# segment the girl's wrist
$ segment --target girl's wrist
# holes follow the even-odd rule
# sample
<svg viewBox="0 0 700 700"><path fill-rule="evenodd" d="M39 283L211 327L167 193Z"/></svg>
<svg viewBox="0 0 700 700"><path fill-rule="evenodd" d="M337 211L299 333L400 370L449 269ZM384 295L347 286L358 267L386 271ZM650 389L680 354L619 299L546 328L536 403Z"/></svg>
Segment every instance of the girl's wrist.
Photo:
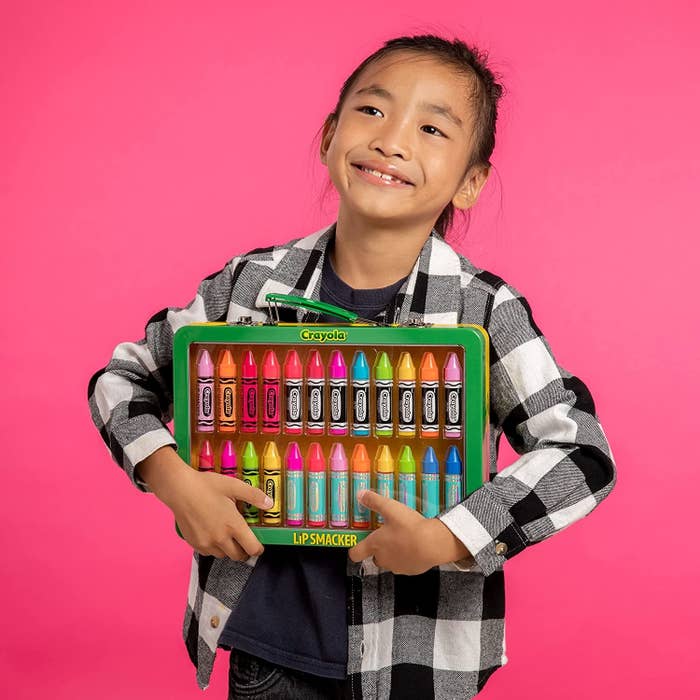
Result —
<svg viewBox="0 0 700 700"><path fill-rule="evenodd" d="M429 542L434 561L432 565L439 565L459 561L464 564L464 559L473 561L473 557L467 548L451 531L442 521L437 518L430 518L425 520L426 535L425 533L426 541Z"/></svg>

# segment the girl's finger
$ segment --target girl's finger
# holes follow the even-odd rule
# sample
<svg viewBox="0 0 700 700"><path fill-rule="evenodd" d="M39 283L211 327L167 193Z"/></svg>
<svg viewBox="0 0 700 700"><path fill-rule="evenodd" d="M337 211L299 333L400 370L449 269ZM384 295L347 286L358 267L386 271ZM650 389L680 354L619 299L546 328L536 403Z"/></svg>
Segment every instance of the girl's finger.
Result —
<svg viewBox="0 0 700 700"><path fill-rule="evenodd" d="M236 524L232 533L232 537L249 556L259 556L264 550L263 546L252 531L248 524L240 513L236 512L235 516Z"/></svg>
<svg viewBox="0 0 700 700"><path fill-rule="evenodd" d="M245 561L250 557L239 544L234 539L230 539L220 543L219 547L223 550L228 558L238 561Z"/></svg>

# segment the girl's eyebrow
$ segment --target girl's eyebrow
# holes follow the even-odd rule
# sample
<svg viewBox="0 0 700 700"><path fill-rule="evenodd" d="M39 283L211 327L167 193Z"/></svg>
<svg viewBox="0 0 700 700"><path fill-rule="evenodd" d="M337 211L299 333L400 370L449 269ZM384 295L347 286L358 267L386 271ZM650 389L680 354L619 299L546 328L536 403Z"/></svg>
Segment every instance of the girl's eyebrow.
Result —
<svg viewBox="0 0 700 700"><path fill-rule="evenodd" d="M453 111L448 105L430 103L422 101L418 106L420 108L442 116L453 122L459 128L463 128L463 122ZM386 89L376 84L371 85L357 90L353 95L369 94L384 98L393 102L393 95Z"/></svg>

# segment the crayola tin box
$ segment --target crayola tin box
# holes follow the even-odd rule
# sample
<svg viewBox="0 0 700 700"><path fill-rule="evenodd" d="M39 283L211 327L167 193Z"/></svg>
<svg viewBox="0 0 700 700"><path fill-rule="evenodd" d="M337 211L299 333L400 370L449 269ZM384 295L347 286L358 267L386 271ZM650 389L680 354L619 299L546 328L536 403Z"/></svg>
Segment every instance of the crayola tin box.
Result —
<svg viewBox="0 0 700 700"><path fill-rule="evenodd" d="M319 302L270 294L269 302L335 313L350 322L337 324L251 323L244 318L236 323L196 323L179 328L174 337L174 406L175 436L180 456L195 469L215 471L260 487L274 500L271 509L261 510L239 501L237 505L261 543L351 547L381 524L381 518L360 505L355 496L359 490L369 488L421 512L426 517L434 517L480 487L488 477L488 337L481 326L381 326L364 323L353 314Z"/></svg>

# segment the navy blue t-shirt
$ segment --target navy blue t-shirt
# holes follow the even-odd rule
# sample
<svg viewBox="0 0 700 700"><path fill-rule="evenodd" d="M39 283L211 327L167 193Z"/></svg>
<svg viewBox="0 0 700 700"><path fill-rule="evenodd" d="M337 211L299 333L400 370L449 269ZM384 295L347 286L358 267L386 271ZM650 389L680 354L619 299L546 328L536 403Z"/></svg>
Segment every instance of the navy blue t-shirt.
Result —
<svg viewBox="0 0 700 700"><path fill-rule="evenodd" d="M253 570L236 607L231 614L219 640L219 646L238 649L278 665L325 677L341 679L346 677L347 651L346 582L347 548L267 545ZM337 276L327 255L323 266L320 300L351 310L364 318L374 319L392 303L404 279L385 288L355 290ZM320 322L335 322L336 318L322 317Z"/></svg>

